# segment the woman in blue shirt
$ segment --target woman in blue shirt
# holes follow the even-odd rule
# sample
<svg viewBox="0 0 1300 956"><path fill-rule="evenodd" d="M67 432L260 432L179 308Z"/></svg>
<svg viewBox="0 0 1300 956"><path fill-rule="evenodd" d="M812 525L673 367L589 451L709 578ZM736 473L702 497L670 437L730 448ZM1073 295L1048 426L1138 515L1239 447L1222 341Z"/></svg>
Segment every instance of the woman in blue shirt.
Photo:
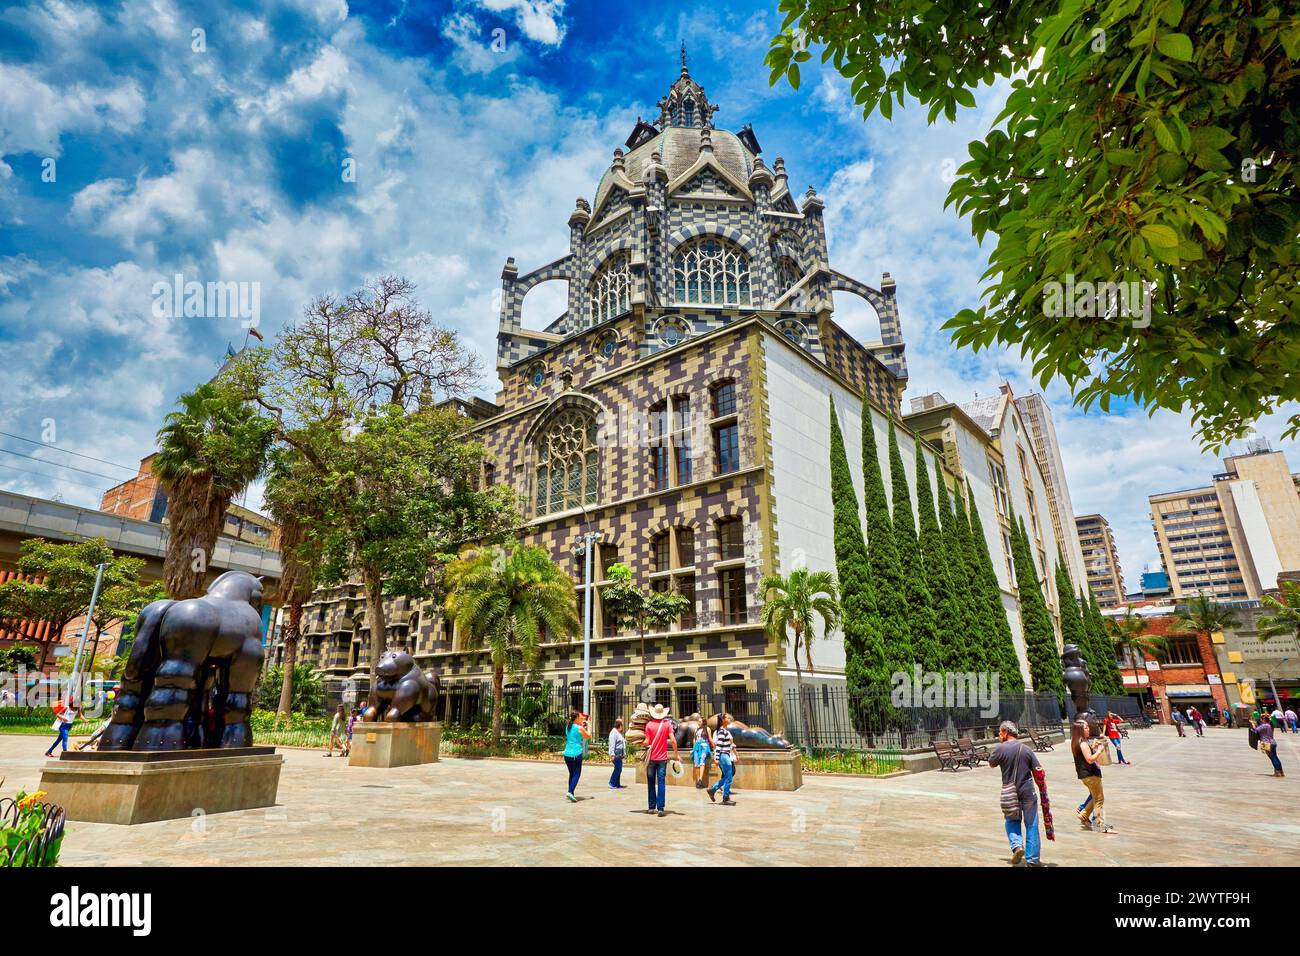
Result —
<svg viewBox="0 0 1300 956"><path fill-rule="evenodd" d="M569 771L569 780L567 798L570 802L578 802L574 792L581 774L584 744L584 736L579 721L579 715L578 711L571 711L570 720L566 733L566 745L563 752L564 759Z"/></svg>

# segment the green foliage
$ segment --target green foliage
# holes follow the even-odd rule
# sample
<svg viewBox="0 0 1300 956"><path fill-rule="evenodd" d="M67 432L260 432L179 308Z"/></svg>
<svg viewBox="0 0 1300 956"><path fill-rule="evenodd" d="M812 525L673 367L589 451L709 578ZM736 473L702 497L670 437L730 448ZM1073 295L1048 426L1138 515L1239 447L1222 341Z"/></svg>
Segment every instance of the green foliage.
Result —
<svg viewBox="0 0 1300 956"><path fill-rule="evenodd" d="M889 502L886 493L875 436L873 411L869 401L864 397L861 412L862 454L868 554L877 609L884 640L884 648L889 672L910 672L914 663L911 646L906 587L902 567L894 540Z"/></svg>
<svg viewBox="0 0 1300 956"><path fill-rule="evenodd" d="M763 598L761 621L767 633L776 639L784 650L793 636L794 656L797 673L800 669L799 654L802 645L808 670L813 672L812 643L816 633L816 621L821 619L824 635L839 626L841 611L835 577L830 571L811 571L805 567L797 567L786 576L776 574L766 576L758 586Z"/></svg>
<svg viewBox="0 0 1300 956"><path fill-rule="evenodd" d="M37 648L29 644L15 644L0 650L0 671L11 674L16 673L21 667L30 670L35 669L39 655Z"/></svg>
<svg viewBox="0 0 1300 956"><path fill-rule="evenodd" d="M1126 691L1116 654L1116 650L1109 637L1106 626L1106 621L1094 596L1089 593L1089 598L1084 609L1084 616L1089 642L1094 648L1094 656L1099 662L1098 671L1094 676L1094 686L1099 687L1099 692L1109 695L1124 695Z"/></svg>
<svg viewBox="0 0 1300 956"><path fill-rule="evenodd" d="M40 802L45 791L38 791L30 795L20 790L15 797L14 817L7 815L0 825L0 843L5 851L0 857L0 863L6 867L52 867L57 865L64 834L61 834L41 847L41 837L57 807Z"/></svg>
<svg viewBox="0 0 1300 956"><path fill-rule="evenodd" d="M501 736L501 709L504 672L520 673L536 669L543 633L551 640L569 640L580 631L574 584L542 547L515 545L510 551L497 546L467 553L447 567L448 589L446 609L471 645L487 648L494 668L493 736Z"/></svg>
<svg viewBox="0 0 1300 956"><path fill-rule="evenodd" d="M829 402L830 426L830 463L835 553L842 611L846 661L845 666L846 683L850 693L889 685L890 678L881 629L876 609L866 547L864 543L857 499L834 401Z"/></svg>
<svg viewBox="0 0 1300 956"><path fill-rule="evenodd" d="M1280 581L1281 599L1266 594L1262 596L1261 601L1264 606L1273 610L1273 614L1262 616L1257 623L1259 640L1266 642L1274 636L1289 635L1300 638L1300 585L1293 581ZM1222 619L1218 620L1219 626L1210 630L1223 630L1236 624L1235 618L1226 623L1222 623Z"/></svg>
<svg viewBox="0 0 1300 956"><path fill-rule="evenodd" d="M38 537L22 540L16 570L21 576L0 584L0 620L48 621L51 625L49 641L37 642L39 648L37 666L44 667L50 643L59 641L67 624L88 611L99 564L106 563L101 584L101 596L108 604L102 612L97 608L96 621L105 622L130 613L131 603L150 591L139 584L138 576L145 563L141 559L115 555L103 537L81 542L52 543Z"/></svg>
<svg viewBox="0 0 1300 956"><path fill-rule="evenodd" d="M312 716L323 715L325 708L325 697L322 672L307 664L295 664L292 670L292 692L291 711ZM259 682L256 693L257 706L274 710L280 698L285 675L283 666L273 666L265 670Z"/></svg>
<svg viewBox="0 0 1300 956"><path fill-rule="evenodd" d="M949 590L954 626L945 654L945 669L965 672L982 670L982 616L972 593L968 559L969 555L966 539L968 530L964 518L955 512L949 498L947 485L940 472L937 482L938 499L937 506L942 533L944 554L948 569Z"/></svg>
<svg viewBox="0 0 1300 956"><path fill-rule="evenodd" d="M929 587L912 508L912 503L898 443L896 426L891 418L889 425L888 450L892 492L892 526L895 546L900 560L910 632L910 650L915 663L919 663L924 671L942 670L942 642L936 600ZM916 440L919 453L920 438Z"/></svg>
<svg viewBox="0 0 1300 956"><path fill-rule="evenodd" d="M1176 618L1181 633L1189 633L1207 635L1217 631L1228 630L1238 625L1240 619L1237 612L1205 595L1199 594L1190 599L1185 606L1179 609ZM1265 606L1285 607L1271 597L1265 596L1262 600ZM1258 624L1262 636L1267 629L1262 619ZM1292 590L1287 594L1294 594L1295 585L1291 584Z"/></svg>
<svg viewBox="0 0 1300 956"><path fill-rule="evenodd" d="M667 628L690 610L691 601L674 588L666 591L647 591L634 584L630 567L622 562L610 566L608 573L611 583L601 588L603 607L620 628L629 627L638 629L641 643L642 675L646 674L646 627Z"/></svg>
<svg viewBox="0 0 1300 956"><path fill-rule="evenodd" d="M1059 650L1042 589L1042 580L1039 576L1023 521L1018 518L1013 534L1013 560L1020 606L1022 632L1033 688L1037 692L1055 692L1059 697L1063 695L1064 685Z"/></svg>
<svg viewBox="0 0 1300 956"><path fill-rule="evenodd" d="M975 542L966 509L964 487L954 488L955 529L962 551L962 592L973 626L967 648L967 671L997 671L999 662L994 643L994 621L989 613L988 603L981 584L979 553L984 547L983 539Z"/></svg>
<svg viewBox="0 0 1300 956"><path fill-rule="evenodd" d="M821 749L813 749L805 752L801 759L803 772L810 773L825 773L881 776L903 771L903 761L901 752Z"/></svg>
<svg viewBox="0 0 1300 956"><path fill-rule="evenodd" d="M1157 657L1166 649L1167 641L1163 638L1148 634L1145 621L1139 615L1134 615L1131 608L1126 608L1122 619L1109 618L1105 620L1105 627L1109 638L1114 648L1131 656L1135 679L1139 676L1146 654Z"/></svg>
<svg viewBox="0 0 1300 956"><path fill-rule="evenodd" d="M1030 357L1043 384L1060 376L1085 407L1127 396L1147 408L1190 409L1207 447L1242 434L1258 416L1300 396L1300 243L1300 67L1300 21L1285 4L1220 0L1007 0L882 0L848 5L832 0L780 0L784 20L767 56L774 83L783 76L797 89L811 42L846 80L865 117L877 109L886 120L910 97L927 108L930 121L976 105L974 90L1001 78L1012 91L983 139L972 142L948 197L979 239L995 234L981 307L963 310L948 325L959 346L1014 346ZM1151 291L1149 321L1047 314L1048 282L1064 283L1070 273L1077 282L1144 282ZM1300 429L1300 415L1290 414L1288 437Z"/></svg>
<svg viewBox="0 0 1300 956"><path fill-rule="evenodd" d="M947 549L936 511L929 471L918 439L915 450L919 528L918 543L927 586L934 599L936 611L938 647L930 650L931 657L917 657L924 670L937 672L947 669L956 669L961 657L962 627ZM943 483L941 473L937 483L942 489Z"/></svg>
<svg viewBox="0 0 1300 956"><path fill-rule="evenodd" d="M1024 682L996 571L983 529L982 522L974 499L967 483L967 493L970 500L970 535L976 558L977 590L985 618L984 632L989 643L986 657L988 666L999 674L999 687L1002 692L1019 693L1024 691Z"/></svg>

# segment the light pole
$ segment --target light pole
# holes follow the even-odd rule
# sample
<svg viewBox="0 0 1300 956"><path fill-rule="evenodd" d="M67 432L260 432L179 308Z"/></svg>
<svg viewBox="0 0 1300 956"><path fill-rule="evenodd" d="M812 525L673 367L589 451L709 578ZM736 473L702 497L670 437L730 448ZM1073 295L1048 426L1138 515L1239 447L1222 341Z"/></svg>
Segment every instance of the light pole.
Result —
<svg viewBox="0 0 1300 956"><path fill-rule="evenodd" d="M94 612L102 580L103 572L108 563L99 563L97 567L97 572L89 608L78 643L74 664L69 683L70 691L76 688L78 674L85 642Z"/></svg>
<svg viewBox="0 0 1300 956"><path fill-rule="evenodd" d="M577 551L584 559L584 609L583 632L583 712L591 719L590 658L591 653L593 594L593 557L596 543L601 539L601 533L590 531L590 516L584 504L578 499L578 505L584 514L584 531ZM584 758L588 744L587 738L583 738Z"/></svg>

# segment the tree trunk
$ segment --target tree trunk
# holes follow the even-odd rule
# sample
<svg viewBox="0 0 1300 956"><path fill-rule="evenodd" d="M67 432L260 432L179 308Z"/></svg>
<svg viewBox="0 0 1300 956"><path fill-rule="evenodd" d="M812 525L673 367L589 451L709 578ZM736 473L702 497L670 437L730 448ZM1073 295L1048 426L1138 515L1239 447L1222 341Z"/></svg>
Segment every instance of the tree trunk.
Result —
<svg viewBox="0 0 1300 956"><path fill-rule="evenodd" d="M794 645L794 662L796 670L796 688L800 726L800 736L805 752L810 750L811 729L807 720L807 715L802 692L802 677L800 661L800 650L798 633Z"/></svg>
<svg viewBox="0 0 1300 956"><path fill-rule="evenodd" d="M168 530L163 572L165 584L171 598L179 601L204 594L208 565L222 526L230 498L214 494L210 479L206 477L190 477L181 479L168 489Z"/></svg>
<svg viewBox="0 0 1300 956"><path fill-rule="evenodd" d="M644 685L647 675L647 666L646 637L644 623L642 622L640 629L641 668L642 685Z"/></svg>
<svg viewBox="0 0 1300 956"><path fill-rule="evenodd" d="M291 718L293 683L293 672L296 661L296 650L300 635L300 626L302 611L302 603L296 601L290 605L283 638L285 654L282 670L282 688L276 714L277 724L283 719L287 720Z"/></svg>
<svg viewBox="0 0 1300 956"><path fill-rule="evenodd" d="M376 690L377 686L377 667L378 661L384 650L386 636L384 611L382 603L382 579L376 568L365 566L362 570L367 600L366 616L370 631L370 650L368 664L368 706L377 706ZM377 714L377 718L382 718L383 714Z"/></svg>
<svg viewBox="0 0 1300 956"><path fill-rule="evenodd" d="M493 745L499 743L501 737L502 723L502 706L504 666L494 663L493 680L493 701L492 734Z"/></svg>

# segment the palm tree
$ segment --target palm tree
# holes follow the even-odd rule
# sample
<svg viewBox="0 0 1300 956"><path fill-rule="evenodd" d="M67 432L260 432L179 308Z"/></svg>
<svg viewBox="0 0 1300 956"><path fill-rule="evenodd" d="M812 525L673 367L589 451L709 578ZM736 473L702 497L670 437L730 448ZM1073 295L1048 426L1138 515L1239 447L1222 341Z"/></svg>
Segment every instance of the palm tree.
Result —
<svg viewBox="0 0 1300 956"><path fill-rule="evenodd" d="M231 502L262 472L273 433L273 421L258 417L253 406L238 399L227 388L207 382L179 398L180 409L169 413L157 435L160 449L151 466L167 495L168 542L164 563L164 580L171 597L178 600L198 596L203 590L207 566Z"/></svg>
<svg viewBox="0 0 1300 956"><path fill-rule="evenodd" d="M837 626L842 616L835 576L830 571L812 571L800 566L784 577L778 574L769 575L760 582L760 593L765 595L760 619L768 634L778 640L782 648L786 647L792 634L801 723L808 728L803 711L802 674L799 658L800 647L804 650L810 673L814 671L811 650L812 641L815 635L815 618L819 616L823 623L823 634Z"/></svg>
<svg viewBox="0 0 1300 956"><path fill-rule="evenodd" d="M1146 622L1139 616L1133 615L1131 608L1126 608L1123 619L1108 618L1105 623L1107 633L1115 650L1132 658L1135 681L1135 688L1140 691L1139 663L1144 661L1146 654L1156 655L1165 648L1166 642L1164 638L1148 634Z"/></svg>
<svg viewBox="0 0 1300 956"><path fill-rule="evenodd" d="M1225 630L1236 626L1239 620L1237 613L1224 605L1216 602L1203 594L1199 594L1190 600L1184 609L1177 614L1177 622L1179 626L1177 633L1203 635L1207 637L1212 633Z"/></svg>
<svg viewBox="0 0 1300 956"><path fill-rule="evenodd" d="M1290 634L1300 640L1300 583L1291 581L1280 582L1282 596L1281 600L1267 594L1260 597L1263 605L1274 610L1274 614L1261 617L1257 623L1258 639L1265 642L1275 636Z"/></svg>
<svg viewBox="0 0 1300 956"><path fill-rule="evenodd" d="M543 635L569 640L578 632L579 624L575 587L542 547L517 545L510 551L497 546L480 551L468 551L448 567L446 610L472 645L488 647L493 666L493 742L500 739L504 673L508 665L514 670L532 669L536 665Z"/></svg>

